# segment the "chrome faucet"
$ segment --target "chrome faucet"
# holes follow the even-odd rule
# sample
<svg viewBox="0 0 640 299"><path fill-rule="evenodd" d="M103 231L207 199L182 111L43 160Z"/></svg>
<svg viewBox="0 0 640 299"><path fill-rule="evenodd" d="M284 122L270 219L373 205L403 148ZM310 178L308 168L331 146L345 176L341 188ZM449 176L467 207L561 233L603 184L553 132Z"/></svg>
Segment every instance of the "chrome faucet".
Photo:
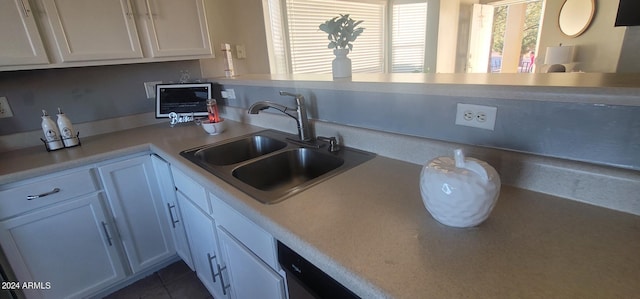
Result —
<svg viewBox="0 0 640 299"><path fill-rule="evenodd" d="M290 96L295 97L296 103L296 109L292 108L268 101L260 101L253 104L249 107L248 112L250 114L258 114L262 110L273 108L280 111L296 120L298 129L298 136L300 141L309 142L313 140L311 133L303 96L299 94L294 94L283 91L279 91L280 95L285 96Z"/></svg>

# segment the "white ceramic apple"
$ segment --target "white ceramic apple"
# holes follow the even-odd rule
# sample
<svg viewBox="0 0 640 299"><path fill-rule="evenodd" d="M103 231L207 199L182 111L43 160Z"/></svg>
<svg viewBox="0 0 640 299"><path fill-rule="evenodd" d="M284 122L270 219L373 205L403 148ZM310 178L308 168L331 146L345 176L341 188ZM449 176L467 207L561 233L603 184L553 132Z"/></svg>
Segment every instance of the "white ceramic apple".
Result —
<svg viewBox="0 0 640 299"><path fill-rule="evenodd" d="M486 162L472 158L465 158L462 149L455 149L454 158L448 157L438 157L428 162L424 167L421 173L420 182L421 192L424 204L429 213L440 223L454 227L470 227L478 225L488 218L498 198L501 184L500 178L496 170Z"/></svg>

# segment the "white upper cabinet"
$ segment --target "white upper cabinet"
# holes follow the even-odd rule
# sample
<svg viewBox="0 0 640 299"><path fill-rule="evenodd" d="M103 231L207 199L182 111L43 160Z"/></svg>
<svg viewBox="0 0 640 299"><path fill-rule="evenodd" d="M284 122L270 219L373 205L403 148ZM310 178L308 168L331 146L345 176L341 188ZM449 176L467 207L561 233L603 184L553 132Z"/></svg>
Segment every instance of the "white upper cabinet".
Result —
<svg viewBox="0 0 640 299"><path fill-rule="evenodd" d="M0 41L0 66L47 64L49 63L36 23L33 12L27 0L5 0L0 2Z"/></svg>
<svg viewBox="0 0 640 299"><path fill-rule="evenodd" d="M114 1L94 0L43 0L43 2L62 62L139 58L143 57L135 22L135 15L129 0Z"/></svg>
<svg viewBox="0 0 640 299"><path fill-rule="evenodd" d="M143 0L137 2L139 14L143 17L142 21L149 44L149 50L152 57L166 57L192 55L212 55L212 51L208 31L205 8L203 0L186 0L182 1L168 0Z"/></svg>
<svg viewBox="0 0 640 299"><path fill-rule="evenodd" d="M214 57L211 45L204 0L13 0L3 0L0 4L0 39L0 71L105 65L210 58Z"/></svg>

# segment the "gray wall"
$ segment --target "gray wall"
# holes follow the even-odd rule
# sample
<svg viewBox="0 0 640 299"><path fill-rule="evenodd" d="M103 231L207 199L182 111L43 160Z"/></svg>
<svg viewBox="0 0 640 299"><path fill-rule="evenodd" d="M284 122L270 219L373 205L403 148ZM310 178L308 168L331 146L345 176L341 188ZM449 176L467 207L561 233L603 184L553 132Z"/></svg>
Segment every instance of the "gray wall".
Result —
<svg viewBox="0 0 640 299"><path fill-rule="evenodd" d="M474 145L505 149L573 160L640 170L640 117L640 107L593 104L550 102L522 100L440 96L314 89L283 89L288 91L302 93L308 101L310 118L390 132ZM457 103L488 105L498 107L497 119L494 131L454 125ZM224 88L234 88L238 100L228 101L229 105L245 108L255 101L270 100L289 106L293 105L291 98L278 96L278 91L284 88L228 85Z"/></svg>
<svg viewBox="0 0 640 299"><path fill-rule="evenodd" d="M570 37L561 32L558 23L559 13L565 1L561 0L546 0L545 5L545 11L540 32L539 48L536 62L539 67L543 65L547 47L562 44L566 46L576 46L575 61L575 71L606 73L615 73L618 65L618 61L624 38L626 27L614 27L619 0L609 0L595 1L596 6L594 16L591 23L585 32L577 37ZM538 68L538 71L546 71L546 68Z"/></svg>
<svg viewBox="0 0 640 299"><path fill-rule="evenodd" d="M50 115L55 115L57 107L61 107L73 123L79 123L155 111L155 101L146 98L143 82L150 81L179 82L181 71L188 70L193 80L201 76L199 61L187 61L105 66L5 72L0 72L0 95L8 98L15 117L0 119L0 135L36 130L40 128L41 110L46 109Z"/></svg>
<svg viewBox="0 0 640 299"><path fill-rule="evenodd" d="M595 105L589 104L474 98L328 90L290 90L303 93L309 102L311 118L348 125L447 141L505 149L626 168L640 170L640 110L638 106ZM0 120L0 135L36 130L40 128L40 109L46 109L53 114L58 106L62 107L74 123L79 123L154 111L154 101L146 99L143 86L144 81L178 81L182 70L189 70L194 80L201 71L197 61L177 62L9 72L0 72L0 95L8 98L15 117ZM498 112L495 132L453 125L457 102L497 106ZM291 100L278 95L279 88L229 85L225 88L235 88L238 99L227 104L244 108L258 100L272 100L291 106Z"/></svg>

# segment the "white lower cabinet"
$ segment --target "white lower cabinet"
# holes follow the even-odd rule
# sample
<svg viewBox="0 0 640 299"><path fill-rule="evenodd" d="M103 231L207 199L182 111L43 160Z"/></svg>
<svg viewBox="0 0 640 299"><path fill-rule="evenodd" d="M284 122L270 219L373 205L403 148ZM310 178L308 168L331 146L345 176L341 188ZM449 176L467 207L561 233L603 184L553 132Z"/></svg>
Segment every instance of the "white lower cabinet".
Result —
<svg viewBox="0 0 640 299"><path fill-rule="evenodd" d="M49 62L32 10L28 1L24 0L5 1L0 1L0 34L0 38L3 42L0 45L0 67L5 66L25 65L48 64Z"/></svg>
<svg viewBox="0 0 640 299"><path fill-rule="evenodd" d="M40 284L35 288L22 290L27 298L82 298L96 291L125 278L126 274L117 247L116 231L103 203L101 194L95 193L90 195L64 202L0 222L0 238L4 252L19 282L34 282Z"/></svg>
<svg viewBox="0 0 640 299"><path fill-rule="evenodd" d="M195 268L199 278L215 298L233 298L237 299L252 298L281 299L286 298L286 287L284 275L281 271L277 262L276 246L275 239L261 228L224 203L212 193L207 194L204 188L179 170L172 168L175 183L177 188L178 205L181 209L187 233Z"/></svg>
<svg viewBox="0 0 640 299"><path fill-rule="evenodd" d="M170 221L173 238L177 254L192 270L195 270L193 263L185 229L184 220L177 201L176 189L175 189L169 163L155 155L152 155L151 158L153 162L159 187L162 195L166 216Z"/></svg>
<svg viewBox="0 0 640 299"><path fill-rule="evenodd" d="M18 281L32 283L31 288L23 290L27 298L84 298L94 296L154 267L175 258L176 253L196 271L198 277L216 299L233 298L286 298L286 281L277 261L275 238L179 170L157 157L144 155L101 163L98 167L87 166L0 186L0 244Z"/></svg>
<svg viewBox="0 0 640 299"><path fill-rule="evenodd" d="M158 183L150 156L146 155L104 165L98 168L120 237L130 266L133 273L137 273L176 254L175 248Z"/></svg>
<svg viewBox="0 0 640 299"><path fill-rule="evenodd" d="M215 298L228 298L228 287L224 265L221 262L221 258L218 253L217 246L217 240L215 232L215 224L213 220L188 199L178 190L178 203L180 207L185 224L194 265L197 276L209 291Z"/></svg>
<svg viewBox="0 0 640 299"><path fill-rule="evenodd" d="M276 241L271 235L211 193L209 193L213 214L216 220L220 249L228 270L232 297L240 299L247 298L259 298L278 299L286 298L285 274L281 272L277 259Z"/></svg>
<svg viewBox="0 0 640 299"><path fill-rule="evenodd" d="M17 279L22 283L32 283L28 289L21 289L26 298L84 298L91 297L122 282L138 273L142 274L175 258L176 252L168 219L152 161L148 154L129 159L103 163L99 168L82 167L6 185L0 186L0 244Z"/></svg>
<svg viewBox="0 0 640 299"><path fill-rule="evenodd" d="M220 241L221 252L226 262L233 298L250 298L279 299L286 298L284 278L267 265L250 250L235 238L226 230L222 226L218 226Z"/></svg>

